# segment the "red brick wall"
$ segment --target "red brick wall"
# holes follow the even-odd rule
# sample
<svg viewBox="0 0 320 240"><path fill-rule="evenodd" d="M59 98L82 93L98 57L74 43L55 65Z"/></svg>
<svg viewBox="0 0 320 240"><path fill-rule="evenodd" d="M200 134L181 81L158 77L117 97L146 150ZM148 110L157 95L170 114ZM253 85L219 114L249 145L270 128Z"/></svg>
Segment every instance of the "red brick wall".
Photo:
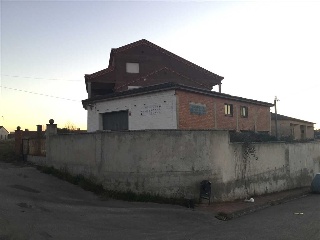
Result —
<svg viewBox="0 0 320 240"><path fill-rule="evenodd" d="M242 130L263 131L270 131L270 109L269 107L257 105L249 103L234 101L226 99L207 96L200 94L178 90L176 91L177 101L178 123L178 129L224 129L240 131ZM190 113L190 103L201 104L206 106L206 115L196 115ZM224 107L225 103L233 105L233 116L225 116ZM240 116L240 106L244 106L248 107L248 117L244 118Z"/></svg>
<svg viewBox="0 0 320 240"><path fill-rule="evenodd" d="M218 78L217 79L211 75L199 70L200 69L191 66L165 54L161 51L159 51L149 46L143 44L126 50L122 52L115 54L115 74L114 79L116 79L115 90L116 92L120 91L127 90L127 88L123 88L122 85L136 86L135 84L139 86L145 86L150 85L148 81L144 82L142 81L138 83L133 83L132 82L153 72L162 68L167 67L193 80L193 83L188 82L183 78L179 78L178 79L176 75L174 82L211 90L213 85L216 85L222 80ZM139 73L126 73L126 62L139 63ZM170 77L160 82L157 82L157 84L164 82L172 81ZM203 85L196 84L195 86L194 82L199 82Z"/></svg>

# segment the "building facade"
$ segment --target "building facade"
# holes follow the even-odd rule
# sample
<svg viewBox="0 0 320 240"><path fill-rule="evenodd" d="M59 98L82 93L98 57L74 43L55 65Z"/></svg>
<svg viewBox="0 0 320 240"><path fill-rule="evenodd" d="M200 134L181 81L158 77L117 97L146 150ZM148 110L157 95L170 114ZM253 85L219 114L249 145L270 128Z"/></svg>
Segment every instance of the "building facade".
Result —
<svg viewBox="0 0 320 240"><path fill-rule="evenodd" d="M0 140L7 140L8 138L8 136L9 132L2 126L0 126Z"/></svg>
<svg viewBox="0 0 320 240"><path fill-rule="evenodd" d="M155 129L218 129L240 131L253 131L257 132L270 133L271 128L270 113L270 108L272 104L210 91L172 83L166 83L102 96L97 96L83 101L83 106L88 112L88 131L91 132L99 130L132 130Z"/></svg>
<svg viewBox="0 0 320 240"><path fill-rule="evenodd" d="M223 78L146 40L142 40L111 50L109 64L107 68L94 73L85 75L85 80L88 98L82 102L88 114L87 127L88 132L100 130L131 130L154 129L221 129L239 131L250 131L271 133L270 108L272 104L221 93L221 85ZM212 91L215 86L217 91Z"/></svg>
<svg viewBox="0 0 320 240"><path fill-rule="evenodd" d="M277 113L277 118L278 134L279 138L283 138L290 137L294 140L314 139L314 123L294 118L278 114ZM273 113L271 113L271 120L272 118L271 131L272 135L276 136L276 115Z"/></svg>
<svg viewBox="0 0 320 240"><path fill-rule="evenodd" d="M168 82L172 82L208 90L212 90L213 86L218 86L221 92L221 84L223 77L209 71L158 46L144 39L136 42L117 48L111 50L110 55L109 64L107 68L94 73L85 75L85 80L88 97L92 97L105 94L123 91L137 87L148 86Z"/></svg>

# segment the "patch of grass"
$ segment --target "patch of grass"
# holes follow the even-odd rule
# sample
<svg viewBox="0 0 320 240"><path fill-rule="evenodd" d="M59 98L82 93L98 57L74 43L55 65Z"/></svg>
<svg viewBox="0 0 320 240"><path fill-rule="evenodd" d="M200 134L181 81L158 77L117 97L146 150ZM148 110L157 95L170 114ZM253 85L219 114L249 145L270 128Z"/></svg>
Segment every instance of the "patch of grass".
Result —
<svg viewBox="0 0 320 240"><path fill-rule="evenodd" d="M21 158L21 157L16 155L15 152L15 142L12 140L8 140L4 141L0 141L0 161L9 162L14 162L22 159Z"/></svg>
<svg viewBox="0 0 320 240"><path fill-rule="evenodd" d="M142 193L138 194L131 191L125 191L127 192L113 190L109 190L104 188L102 184L98 182L93 178L88 178L80 174L75 176L71 174L65 169L61 169L59 170L53 167L37 166L37 169L44 173L52 175L76 185L80 186L85 190L93 192L98 195L104 200L106 200L110 198L115 199L128 201L141 202L150 202L168 204L172 204L184 206L187 206L187 200L183 198L168 198L157 195L146 193Z"/></svg>

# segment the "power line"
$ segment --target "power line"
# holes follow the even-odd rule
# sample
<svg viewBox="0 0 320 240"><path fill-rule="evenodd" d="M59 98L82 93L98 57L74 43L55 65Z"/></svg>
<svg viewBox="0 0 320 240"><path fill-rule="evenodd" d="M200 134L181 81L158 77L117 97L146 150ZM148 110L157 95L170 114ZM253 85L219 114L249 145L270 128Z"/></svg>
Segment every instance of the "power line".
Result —
<svg viewBox="0 0 320 240"><path fill-rule="evenodd" d="M77 100L65 98L55 96L39 93L33 92L19 89L13 88L2 86L0 84L0 88L8 89L18 91L27 93L32 94L44 96L54 98L66 100L71 101L82 102L79 100Z"/></svg>
<svg viewBox="0 0 320 240"><path fill-rule="evenodd" d="M68 81L79 82L84 80L74 80L64 79L48 78L31 77L24 76L14 75L1 74L1 76L9 77L18 78L24 78L31 79L44 80L59 81Z"/></svg>

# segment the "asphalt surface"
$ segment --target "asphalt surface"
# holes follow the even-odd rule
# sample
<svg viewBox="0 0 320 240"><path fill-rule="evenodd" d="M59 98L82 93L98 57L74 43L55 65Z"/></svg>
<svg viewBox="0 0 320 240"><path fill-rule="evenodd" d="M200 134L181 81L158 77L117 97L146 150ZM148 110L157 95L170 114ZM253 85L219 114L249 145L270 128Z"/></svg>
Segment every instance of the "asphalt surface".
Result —
<svg viewBox="0 0 320 240"><path fill-rule="evenodd" d="M228 221L220 221L210 212L199 211L177 206L149 203L139 203L110 200L103 201L97 196L76 186L41 172L30 166L18 166L7 163L0 162L0 240L41 239L225 239L320 239L320 195L310 195Z"/></svg>

